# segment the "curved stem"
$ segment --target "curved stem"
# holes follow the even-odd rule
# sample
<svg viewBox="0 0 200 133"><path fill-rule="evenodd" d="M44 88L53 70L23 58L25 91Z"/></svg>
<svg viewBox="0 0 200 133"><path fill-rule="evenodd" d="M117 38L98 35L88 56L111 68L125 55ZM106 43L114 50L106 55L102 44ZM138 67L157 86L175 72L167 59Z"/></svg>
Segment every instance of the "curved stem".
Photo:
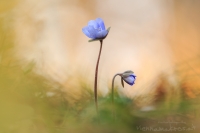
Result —
<svg viewBox="0 0 200 133"><path fill-rule="evenodd" d="M115 74L112 80L112 104L114 104L114 80L117 75L121 75L121 73L116 73L118 74Z"/></svg>
<svg viewBox="0 0 200 133"><path fill-rule="evenodd" d="M97 83L98 71L98 67L101 53L102 48L103 40L100 40L100 49L97 61L95 73L95 76L94 89L95 102L96 108L97 113L98 111L98 105L97 92Z"/></svg>

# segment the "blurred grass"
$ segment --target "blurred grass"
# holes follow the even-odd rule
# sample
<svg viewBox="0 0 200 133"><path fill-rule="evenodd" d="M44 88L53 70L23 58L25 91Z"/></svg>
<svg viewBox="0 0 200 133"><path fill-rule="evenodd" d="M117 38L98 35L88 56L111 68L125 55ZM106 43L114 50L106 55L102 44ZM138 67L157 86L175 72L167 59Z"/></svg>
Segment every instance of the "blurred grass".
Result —
<svg viewBox="0 0 200 133"><path fill-rule="evenodd" d="M0 133L33 133L37 132L42 133L63 133L67 132L74 133L84 133L93 132L100 133L104 132L113 133L111 132L119 133L126 132L124 133L142 132L142 129L138 129L138 127L164 127L168 128L169 125L157 123L169 121L179 122L181 121L186 122L189 128L194 121L195 126L198 126L199 114L199 99L190 99L182 100L176 108L166 108L164 104L161 103L155 111L143 112L137 108L132 100L125 97L120 97L116 92L115 95L114 118L113 115L113 108L111 104L111 98L109 94L107 97L99 97L99 114L97 115L95 111L94 101L92 92L88 89L83 87L83 91L82 98L76 101L75 104L69 104L65 98L66 94L57 88L52 87L52 83L50 83L41 77L36 75L31 71L27 72L21 68L16 59L8 52L10 48L2 50L8 55L8 57L4 57L1 63L0 76L0 98L1 96L0 104L1 108L0 113ZM50 97L46 94L53 89L55 95ZM180 125L173 124L177 127L181 127L184 125ZM189 132L199 132L195 129ZM173 104L173 100L171 100L171 104Z"/></svg>
<svg viewBox="0 0 200 133"><path fill-rule="evenodd" d="M7 24L5 20L5 16L0 17L0 108L0 133L77 133L86 133L90 132L101 133L123 133L144 132L146 128L144 127L159 128L169 128L171 124L166 124L161 122L183 122L187 124L180 123L176 124L172 123L171 125L178 128L181 127L191 128L192 129L184 132L198 132L200 123L199 114L200 109L199 106L199 98L188 99L184 97L184 94L179 94L183 97L179 103L172 99L166 105L164 100L159 103L156 107L156 110L148 111L141 111L136 105L134 100L124 97L119 96L118 93L115 93L115 106L112 106L110 94L105 97L99 96L99 112L97 116L94 104L93 93L83 82L81 99L76 100L74 104L70 104L66 98L70 94L66 94L61 86L56 83L53 83L34 73L34 63L32 62L25 67L21 67L21 61L15 57L13 50L14 44L12 29ZM11 3L4 1L0 1L0 13L8 13L16 3ZM152 129L146 132L156 132ZM197 127L194 129L192 128L192 124ZM184 85L184 80L180 82ZM176 108L172 108L175 104ZM178 130L170 132L177 132Z"/></svg>

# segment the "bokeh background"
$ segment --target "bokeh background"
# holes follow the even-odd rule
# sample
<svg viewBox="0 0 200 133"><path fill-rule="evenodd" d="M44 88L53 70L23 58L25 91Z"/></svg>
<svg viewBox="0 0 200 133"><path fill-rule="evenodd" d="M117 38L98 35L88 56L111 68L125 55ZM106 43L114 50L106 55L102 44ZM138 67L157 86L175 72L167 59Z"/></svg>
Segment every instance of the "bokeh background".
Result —
<svg viewBox="0 0 200 133"><path fill-rule="evenodd" d="M109 0L105 1L95 0L11 0L13 1L0 0L0 104L1 108L0 113L0 132L5 133L15 132L23 133L42 132L40 133L59 132L139 132L138 126L145 127L166 127L157 121L166 122L172 121L177 122L183 121L191 128L190 132L198 132L199 116L199 106L198 102L200 87L200 58L199 54L200 46L200 1L196 0L142 0L126 0L122 1L118 0ZM86 25L88 21L96 19L98 17L103 19L107 28L111 27L109 34L104 41L99 69L98 88L100 112L98 117L94 109L93 88L95 67L100 45L99 42L88 42L89 39L82 32L82 28ZM131 69L137 75L136 84L133 86L126 85L123 89L120 83L120 78L116 78L115 82L116 88L116 120L113 120L110 102L111 79L117 73L126 71ZM193 131L192 124L196 127ZM184 127L180 123L178 127Z"/></svg>

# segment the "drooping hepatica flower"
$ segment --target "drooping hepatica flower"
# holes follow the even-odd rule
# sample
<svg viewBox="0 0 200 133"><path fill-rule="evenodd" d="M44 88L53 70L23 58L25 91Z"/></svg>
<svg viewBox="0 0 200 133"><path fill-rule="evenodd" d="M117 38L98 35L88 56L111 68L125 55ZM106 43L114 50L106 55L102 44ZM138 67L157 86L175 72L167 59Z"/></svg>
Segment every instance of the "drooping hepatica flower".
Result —
<svg viewBox="0 0 200 133"><path fill-rule="evenodd" d="M124 88L123 81L124 81L128 84L132 86L135 82L136 78L136 75L131 71L125 71L125 72L121 74L122 87L123 86Z"/></svg>
<svg viewBox="0 0 200 133"><path fill-rule="evenodd" d="M88 37L92 39L93 40L91 40L88 42L94 41L101 40L105 39L109 32L110 28L110 27L106 30L104 23L104 21L100 18L95 19L97 20L91 20L87 23L89 24L83 28L82 29L83 33Z"/></svg>
<svg viewBox="0 0 200 133"><path fill-rule="evenodd" d="M132 72L134 71L129 70L127 71L126 71L122 73L118 73L114 75L112 82L112 102L114 105L114 81L116 76L120 76L121 78L121 83L124 88L124 82L122 81L124 81L128 84L132 86L134 83L135 85L136 75Z"/></svg>

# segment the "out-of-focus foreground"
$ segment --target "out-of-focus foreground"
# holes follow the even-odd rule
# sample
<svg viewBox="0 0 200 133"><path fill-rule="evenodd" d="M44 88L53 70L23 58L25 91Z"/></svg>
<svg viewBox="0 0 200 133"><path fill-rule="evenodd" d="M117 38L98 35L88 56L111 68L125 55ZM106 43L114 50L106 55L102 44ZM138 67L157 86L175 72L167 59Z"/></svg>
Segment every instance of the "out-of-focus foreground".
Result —
<svg viewBox="0 0 200 133"><path fill-rule="evenodd" d="M181 131L198 133L200 121L199 114L200 109L199 105L200 77L200 59L199 55L200 43L200 1L174 0L165 1L155 0L142 2L138 0L126 0L121 3L120 1L110 0L103 3L98 0L94 1L90 0L85 1L77 0L46 0L42 1L36 0L12 0L12 2L1 0L0 3L0 108L0 133L65 133L112 132L119 133L124 132L128 133L144 131L151 132L169 130L173 132ZM93 86L94 70L99 46L99 42L88 43L86 38L81 31L81 28L86 25L88 20L96 18L97 16L103 18L107 27L112 27L108 37L105 39L100 63L99 80L99 114L97 115L95 110L92 84ZM117 78L116 79L115 106L111 107L110 88L112 76L118 72L122 72L129 69L133 70L137 76L136 84L131 87L127 85L122 89Z"/></svg>

